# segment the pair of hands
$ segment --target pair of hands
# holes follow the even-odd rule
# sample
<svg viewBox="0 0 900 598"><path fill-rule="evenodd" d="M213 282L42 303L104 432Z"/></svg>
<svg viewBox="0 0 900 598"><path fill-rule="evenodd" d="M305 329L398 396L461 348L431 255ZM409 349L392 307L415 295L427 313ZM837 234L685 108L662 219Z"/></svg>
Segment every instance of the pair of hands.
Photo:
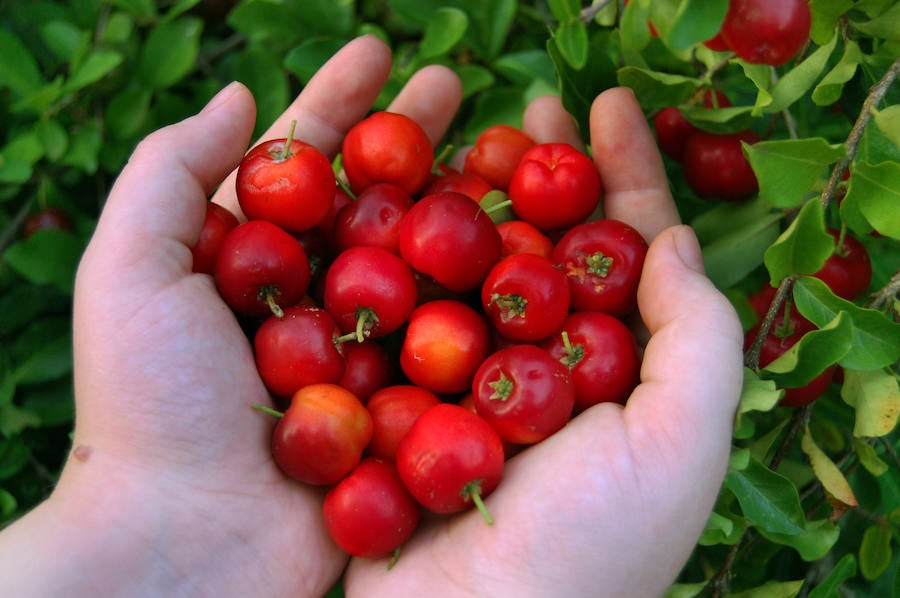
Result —
<svg viewBox="0 0 900 598"><path fill-rule="evenodd" d="M599 95L591 110L591 148L605 186L604 214L630 223L651 242L639 292L640 311L648 336L640 383L626 406L600 405L578 416L562 431L509 461L500 487L486 501L497 522L487 527L477 512L425 521L390 572L383 561L349 560L329 540L321 518L322 491L291 482L280 475L269 454L272 421L253 412L249 405L270 400L253 364L252 348L208 276L192 274L190 249L200 232L208 196L239 214L233 183L234 169L249 145L256 111L249 90L234 83L220 92L198 115L150 135L139 146L114 186L78 272L74 305L76 422L72 454L50 499L0 535L0 595L79 593L143 595L323 595L343 573L347 595L595 595L654 595L663 592L683 566L712 508L728 460L732 419L740 391L742 332L734 311L704 275L697 239L679 220L654 139L630 90L612 89ZM373 36L351 41L324 66L264 138L280 136L296 118L296 136L334 156L347 129L366 115L390 72L390 50ZM389 108L416 119L435 142L445 133L462 97L458 79L443 67L427 67L414 76ZM573 122L556 97L533 101L524 115L524 129L537 141L563 141L582 147Z"/></svg>

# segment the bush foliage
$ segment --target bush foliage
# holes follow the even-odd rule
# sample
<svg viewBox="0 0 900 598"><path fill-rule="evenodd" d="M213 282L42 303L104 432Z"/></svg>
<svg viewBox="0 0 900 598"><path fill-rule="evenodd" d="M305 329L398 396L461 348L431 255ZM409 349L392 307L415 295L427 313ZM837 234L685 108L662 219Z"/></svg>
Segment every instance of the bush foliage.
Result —
<svg viewBox="0 0 900 598"><path fill-rule="evenodd" d="M891 0L812 0L811 41L791 62L778 67L751 64L702 44L719 31L728 0L593 1L438 0L4 0L0 2L0 466L0 523L14 520L49 494L67 453L73 414L70 314L74 271L112 181L139 140L149 132L195 112L219 89L234 79L248 84L258 103L258 132L271 123L334 50L362 32L380 35L394 50L393 74L374 108L383 109L415 70L432 62L451 66L463 80L465 101L445 142L455 147L469 143L491 123L520 124L524 107L535 96L557 93L584 131L590 104L597 92L617 84L633 88L649 119L664 107L677 106L697 128L719 133L753 129L764 141L744 148L759 182L759 193L746 201L726 203L698 198L686 183L682 165L666 158L670 183L683 217L699 233L710 278L732 299L748 330L758 320L747 298L762 285L777 287L776 307L786 301L817 326L786 357L759 369L758 352L748 351L744 392L736 421L731 464L714 513L671 595L808 596L856 595L899 596L900 466L896 425L900 404L897 376L900 330L897 318L900 256L900 89L892 83L900 68L900 6ZM857 237L872 255L873 277L868 294L853 302L841 300L813 276L834 250L826 226ZM776 405L785 388L801 386L835 364L844 376L819 401L797 410ZM64 211L71 225L25 235L23 225L30 216L48 208ZM733 106L708 109L693 104L698 92L712 87L725 92Z"/></svg>

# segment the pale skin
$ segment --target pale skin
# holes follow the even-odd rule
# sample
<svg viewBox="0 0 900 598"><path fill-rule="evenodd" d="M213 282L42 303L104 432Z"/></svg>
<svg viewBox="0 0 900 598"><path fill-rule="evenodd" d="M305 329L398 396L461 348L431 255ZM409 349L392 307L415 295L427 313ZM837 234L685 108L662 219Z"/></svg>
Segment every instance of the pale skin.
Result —
<svg viewBox="0 0 900 598"><path fill-rule="evenodd" d="M254 368L251 346L207 275L191 274L190 247L199 235L208 196L238 212L231 174L250 144L255 114L252 96L242 85L232 83L198 115L148 136L139 146L115 184L77 274L74 308L76 421L72 452L52 497L0 534L0 595L322 596L342 576L348 596L564 595L649 596L662 594L684 565L708 517L727 466L734 412L741 388L741 328L733 309L705 276L696 237L680 222L651 132L630 90L612 88L596 97L591 114L591 148L605 185L604 213L634 225L651 242L639 293L640 313L649 336L639 385L625 407L603 404L580 415L558 434L509 460L501 486L485 500L496 522L489 527L475 510L458 516L430 518L403 549L397 565L388 572L386 560L351 560L330 542L319 514L323 492L285 479L268 453L273 421L250 407L270 400ZM298 120L296 135L334 156L347 129L366 114L390 71L390 50L373 36L353 40L326 65L264 137L283 136L291 119ZM462 95L458 79L444 67L427 67L410 81L390 108L415 118L436 142L444 135ZM556 98L537 99L524 114L524 128L538 141L567 141L580 145L575 126Z"/></svg>

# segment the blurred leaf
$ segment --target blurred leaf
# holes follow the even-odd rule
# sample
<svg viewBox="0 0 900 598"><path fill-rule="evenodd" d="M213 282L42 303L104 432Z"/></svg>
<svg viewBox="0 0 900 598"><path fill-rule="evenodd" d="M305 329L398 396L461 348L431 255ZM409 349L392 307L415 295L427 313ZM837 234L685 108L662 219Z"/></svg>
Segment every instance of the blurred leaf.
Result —
<svg viewBox="0 0 900 598"><path fill-rule="evenodd" d="M0 183L5 184L21 184L26 182L32 177L32 165L26 160L20 159L13 155L8 155L0 151Z"/></svg>
<svg viewBox="0 0 900 598"><path fill-rule="evenodd" d="M754 217L748 220L741 218L741 212L752 213L745 209L748 205L724 204L707 212L699 218L705 222L715 219L721 226L720 230L726 233L702 244L702 253L707 275L719 288L727 288L737 283L761 265L766 251L779 236L781 215L771 211L766 207L765 211L753 210ZM758 207L764 204L754 203Z"/></svg>
<svg viewBox="0 0 900 598"><path fill-rule="evenodd" d="M529 84L535 79L539 79L556 84L556 78L552 62L546 52L539 50L526 50L502 55L493 62L493 67L500 73L512 81L521 84Z"/></svg>
<svg viewBox="0 0 900 598"><path fill-rule="evenodd" d="M68 63L74 62L80 59L80 55L89 47L91 38L90 33L82 30L72 23L65 21L56 20L44 24L41 28L41 35L44 42L51 51L61 60Z"/></svg>
<svg viewBox="0 0 900 598"><path fill-rule="evenodd" d="M93 174L98 169L98 156L102 141L100 126L96 120L88 120L70 130L70 144L68 152L61 159L62 164L76 167L89 174Z"/></svg>
<svg viewBox="0 0 900 598"><path fill-rule="evenodd" d="M896 428L900 406L900 387L895 376L880 369L860 371L846 369L844 373L844 382L841 389L841 396L846 403L854 407L856 415L853 433L855 437L880 437L888 435Z"/></svg>
<svg viewBox="0 0 900 598"><path fill-rule="evenodd" d="M834 295L824 282L814 277L805 276L798 278L793 288L793 296L796 307L801 314L818 326L823 326L830 322L841 312L846 312L852 323L852 344L850 350L839 363L844 369L869 371L888 366L900 359L900 325L892 321L879 311L860 307Z"/></svg>
<svg viewBox="0 0 900 598"><path fill-rule="evenodd" d="M629 3L625 5L620 22L619 34L623 48L634 50L639 50L645 47L650 40L651 35L649 30L648 21L650 16L649 7L649 3L637 0Z"/></svg>
<svg viewBox="0 0 900 598"><path fill-rule="evenodd" d="M821 482L829 502L834 509L833 520L848 510L858 507L858 501L852 489L841 471L830 458L816 443L807 425L801 439L801 448L808 458L817 478Z"/></svg>
<svg viewBox="0 0 900 598"><path fill-rule="evenodd" d="M63 86L63 91L67 93L77 91L100 80L108 74L122 62L123 56L118 52L110 50L94 50L68 79Z"/></svg>
<svg viewBox="0 0 900 598"><path fill-rule="evenodd" d="M459 77L462 84L463 98L468 98L480 92L488 89L495 84L496 80L490 70L480 66L471 64L456 66L453 69Z"/></svg>
<svg viewBox="0 0 900 598"><path fill-rule="evenodd" d="M805 138L773 141L762 141L747 146L747 155L759 183L759 196L775 207L787 208L800 205L828 166L840 160L844 155L844 147L840 144L830 144L825 138Z"/></svg>
<svg viewBox="0 0 900 598"><path fill-rule="evenodd" d="M873 37L890 40L900 40L900 4L895 3L891 8L874 18L864 22L851 21L852 26L857 30Z"/></svg>
<svg viewBox="0 0 900 598"><path fill-rule="evenodd" d="M892 531L886 526L876 524L868 527L863 534L858 554L860 571L863 577L868 580L873 580L881 575L889 566L893 556L891 545Z"/></svg>
<svg viewBox="0 0 900 598"><path fill-rule="evenodd" d="M860 162L854 169L844 202L850 202L846 209L842 204L842 215L852 207L858 210L869 225L884 236L900 240L900 214L896 208L900 199L900 187L893 186L900 183L900 164L886 162L876 166Z"/></svg>
<svg viewBox="0 0 900 598"><path fill-rule="evenodd" d="M42 143L44 149L44 153L51 162L56 162L63 156L67 149L68 145L68 133L58 121L51 119L39 121L35 126L35 133Z"/></svg>
<svg viewBox="0 0 900 598"><path fill-rule="evenodd" d="M647 111L682 104L692 97L700 85L700 81L694 78L676 74L663 73L635 67L623 67L617 72L618 83L623 86L629 87L633 90L641 105Z"/></svg>
<svg viewBox="0 0 900 598"><path fill-rule="evenodd" d="M678 107L688 121L703 130L715 133L724 134L732 133L748 129L751 125L751 106L736 106L713 109L700 105L688 105Z"/></svg>
<svg viewBox="0 0 900 598"><path fill-rule="evenodd" d="M310 38L303 29L297 26L298 18L295 6L272 0L250 0L239 3L227 16L228 25L244 35L252 42L261 42L272 40L287 47Z"/></svg>
<svg viewBox="0 0 900 598"><path fill-rule="evenodd" d="M121 44L126 42L132 34L134 30L134 21L126 14L122 12L113 12L107 21L103 31L103 41L108 43L117 44Z"/></svg>
<svg viewBox="0 0 900 598"><path fill-rule="evenodd" d="M199 53L200 38L203 28L203 22L197 17L181 17L173 21L160 24L151 31L142 48L137 77L149 87L156 89L164 89L175 84L193 69Z"/></svg>
<svg viewBox="0 0 900 598"><path fill-rule="evenodd" d="M792 275L811 274L819 271L834 249L834 239L826 232L822 204L816 199L806 201L795 219L775 242L765 251L764 262L769 273L771 285L776 286L785 278Z"/></svg>
<svg viewBox="0 0 900 598"><path fill-rule="evenodd" d="M23 443L18 435L10 438L0 438L0 480L7 479L14 475L27 465L31 452L28 446Z"/></svg>
<svg viewBox="0 0 900 598"><path fill-rule="evenodd" d="M270 52L262 45L254 45L246 50L241 54L236 68L235 78L245 84L253 94L257 105L257 116L254 138L258 138L277 118L286 108L290 100L288 82L278 56ZM287 135L286 129L283 136Z"/></svg>
<svg viewBox="0 0 900 598"><path fill-rule="evenodd" d="M437 57L448 53L464 36L468 27L468 18L465 12L454 8L442 7L436 11L432 21L427 26L419 48L420 57L427 59Z"/></svg>
<svg viewBox="0 0 900 598"><path fill-rule="evenodd" d="M763 368L760 377L774 380L779 387L793 388L805 386L846 355L852 345L852 323L850 317L841 312L830 322L818 329L809 332L780 356Z"/></svg>
<svg viewBox="0 0 900 598"><path fill-rule="evenodd" d="M804 584L804 579L793 581L768 581L761 586L739 592L728 594L732 598L792 598L798 595Z"/></svg>
<svg viewBox="0 0 900 598"><path fill-rule="evenodd" d="M552 14L556 20L561 22L578 18L581 7L581 2L578 0L548 0L548 5Z"/></svg>
<svg viewBox="0 0 900 598"><path fill-rule="evenodd" d="M679 3L677 12L672 20L657 18L653 10L659 6L658 1L650 4L650 18L656 25L660 35L667 45L674 49L679 50L690 48L715 36L720 30L728 8L728 0L686 0Z"/></svg>
<svg viewBox="0 0 900 598"><path fill-rule="evenodd" d="M0 89L9 88L16 94L20 96L26 96L38 90L44 82L37 62L26 46L22 43L18 37L4 29L0 29Z"/></svg>
<svg viewBox="0 0 900 598"><path fill-rule="evenodd" d="M58 426L72 423L74 416L74 400L71 381L70 377L63 377L55 381L29 387L22 400L22 407L38 417L42 426Z"/></svg>
<svg viewBox="0 0 900 598"><path fill-rule="evenodd" d="M840 60L826 75L814 89L811 96L813 101L818 105L825 106L829 105L840 99L845 84L852 80L857 71L859 63L863 55L859 46L854 40L848 40L843 54Z"/></svg>
<svg viewBox="0 0 900 598"><path fill-rule="evenodd" d="M0 432L7 436L11 436L19 433L23 430L29 427L37 427L42 423L40 418L34 413L29 410L21 408L11 403L0 404Z"/></svg>
<svg viewBox="0 0 900 598"><path fill-rule="evenodd" d="M71 373L72 369L72 341L70 335L64 335L47 341L40 349L29 355L27 360L17 366L14 372L14 377L19 384L31 384L53 380Z"/></svg>
<svg viewBox="0 0 900 598"><path fill-rule="evenodd" d="M168 22L185 13L202 2L204 0L178 0L171 5L163 17L162 22Z"/></svg>
<svg viewBox="0 0 900 598"><path fill-rule="evenodd" d="M809 4L812 19L810 37L817 45L822 45L828 42L834 36L838 20L844 13L853 8L854 0L810 0Z"/></svg>
<svg viewBox="0 0 900 598"><path fill-rule="evenodd" d="M136 19L140 21L148 21L156 16L155 0L109 0L109 3L122 9L129 13Z"/></svg>
<svg viewBox="0 0 900 598"><path fill-rule="evenodd" d="M729 471L725 478L725 485L737 498L744 516L759 529L774 533L798 535L803 533L805 519L796 488L787 478L771 470L755 460L751 460L745 469Z"/></svg>
<svg viewBox="0 0 900 598"><path fill-rule="evenodd" d="M42 230L28 238L17 242L7 248L3 255L3 259L25 278L37 284L52 284L65 293L71 293L73 287L75 270L85 244L83 239L69 232L60 230Z"/></svg>
<svg viewBox="0 0 900 598"><path fill-rule="evenodd" d="M130 139L139 133L144 127L147 120L153 93L149 89L138 87L133 87L121 91L110 98L106 112L106 122L111 134L118 139Z"/></svg>
<svg viewBox="0 0 900 598"><path fill-rule="evenodd" d="M860 438L853 438L852 442L854 450L861 465L871 474L876 477L883 475L889 470L888 464L881 459L873 447L867 442Z"/></svg>
<svg viewBox="0 0 900 598"><path fill-rule="evenodd" d="M587 61L588 47L588 40L586 27L580 20L573 20L560 24L553 35L552 40L555 44L560 54L571 67L576 70L582 69Z"/></svg>
<svg viewBox="0 0 900 598"><path fill-rule="evenodd" d="M754 115L759 115L765 113L770 114L784 110L802 98L822 75L831 55L837 44L838 36L834 36L829 43L818 48L798 65L788 71L764 94L759 94L754 109Z"/></svg>
<svg viewBox="0 0 900 598"><path fill-rule="evenodd" d="M305 86L312 77L325 63L332 56L346 43L344 39L326 38L310 38L291 49L284 58L284 67L299 78Z"/></svg>
<svg viewBox="0 0 900 598"><path fill-rule="evenodd" d="M857 572L856 559L853 554L845 554L831 570L826 578L822 581L813 589L808 593L808 598L830 598L841 595L839 588L843 582L854 577Z"/></svg>
<svg viewBox="0 0 900 598"><path fill-rule="evenodd" d="M14 496L4 489L0 487L0 521L4 521L10 517L18 509L18 504Z"/></svg>

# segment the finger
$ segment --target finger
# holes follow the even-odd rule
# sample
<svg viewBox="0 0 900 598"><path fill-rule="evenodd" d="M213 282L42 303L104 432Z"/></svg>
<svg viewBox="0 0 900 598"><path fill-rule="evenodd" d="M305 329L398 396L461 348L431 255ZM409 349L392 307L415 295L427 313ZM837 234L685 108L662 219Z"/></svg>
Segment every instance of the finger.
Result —
<svg viewBox="0 0 900 598"><path fill-rule="evenodd" d="M594 160L601 174L604 188L604 213L606 217L621 220L635 227L650 242L664 229L680 223L680 217L672 197L661 157L646 119L631 90L626 88L612 88L598 95L591 107L590 137Z"/></svg>
<svg viewBox="0 0 900 598"><path fill-rule="evenodd" d="M391 66L390 48L376 36L366 35L350 41L333 56L326 63L312 78L291 105L266 131L258 141L286 137L292 121L297 121L293 137L315 146L331 158L339 151L344 135L349 128L364 117L371 108L389 75ZM235 191L236 172L232 172L223 183L213 199L243 219Z"/></svg>
<svg viewBox="0 0 900 598"><path fill-rule="evenodd" d="M388 107L388 111L400 113L412 118L423 128L434 145L442 139L453 119L462 101L462 88L460 80L454 72L448 68L438 65L430 65L416 72Z"/></svg>
<svg viewBox="0 0 900 598"><path fill-rule="evenodd" d="M249 89L238 83L233 83L218 93L199 114L151 134L140 143L113 186L99 222L91 246L105 249L89 255L103 259L111 269L123 264L132 271L136 264L156 261L168 256L181 261L181 269L189 273L191 265L190 247L196 242L205 214L205 200L225 175L235 167L243 155L252 132L255 108Z"/></svg>
<svg viewBox="0 0 900 598"><path fill-rule="evenodd" d="M627 403L626 414L637 429L658 428L650 433L680 446L670 446L671 453L686 458L694 457L699 465L724 467L730 441L734 414L739 398L743 373L742 353L743 335L740 323L733 307L704 274L700 249L693 231L688 226L675 226L661 233L649 248L638 293L639 309L651 336L643 357L640 385ZM679 434L658 434L662 430L680 430Z"/></svg>
<svg viewBox="0 0 900 598"><path fill-rule="evenodd" d="M523 130L537 143L561 142L570 144L581 151L585 151L584 145L578 133L577 125L573 117L563 107L561 99L557 96L541 96L531 101L523 114Z"/></svg>

